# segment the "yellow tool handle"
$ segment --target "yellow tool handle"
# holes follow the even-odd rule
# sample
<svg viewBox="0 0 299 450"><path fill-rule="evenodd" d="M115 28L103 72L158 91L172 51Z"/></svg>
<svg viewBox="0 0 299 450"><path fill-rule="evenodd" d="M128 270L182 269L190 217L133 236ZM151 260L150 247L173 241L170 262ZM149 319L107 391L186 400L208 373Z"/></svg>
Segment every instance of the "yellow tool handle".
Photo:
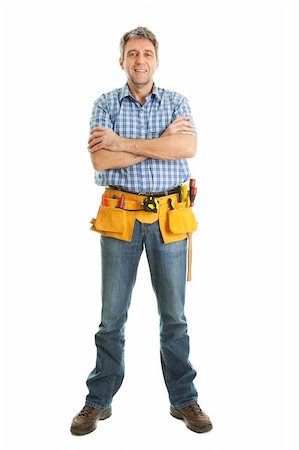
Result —
<svg viewBox="0 0 299 450"><path fill-rule="evenodd" d="M183 184L182 189L182 201L186 201L186 200L188 196L188 188L187 184Z"/></svg>
<svg viewBox="0 0 299 450"><path fill-rule="evenodd" d="M192 239L192 233L188 233L188 266L187 277L187 281L191 281L192 275Z"/></svg>

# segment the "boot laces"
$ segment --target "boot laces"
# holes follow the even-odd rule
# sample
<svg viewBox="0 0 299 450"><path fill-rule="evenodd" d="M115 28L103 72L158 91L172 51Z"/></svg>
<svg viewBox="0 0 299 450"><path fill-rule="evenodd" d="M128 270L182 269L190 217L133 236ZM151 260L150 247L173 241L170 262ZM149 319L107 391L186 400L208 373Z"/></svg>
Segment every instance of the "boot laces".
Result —
<svg viewBox="0 0 299 450"><path fill-rule="evenodd" d="M85 405L81 411L80 410L79 416L86 417L86 418L91 414L94 409L93 407L89 405Z"/></svg>
<svg viewBox="0 0 299 450"><path fill-rule="evenodd" d="M190 408L194 415L202 415L203 413L203 412L199 405L197 404L192 404L194 405L190 405Z"/></svg>

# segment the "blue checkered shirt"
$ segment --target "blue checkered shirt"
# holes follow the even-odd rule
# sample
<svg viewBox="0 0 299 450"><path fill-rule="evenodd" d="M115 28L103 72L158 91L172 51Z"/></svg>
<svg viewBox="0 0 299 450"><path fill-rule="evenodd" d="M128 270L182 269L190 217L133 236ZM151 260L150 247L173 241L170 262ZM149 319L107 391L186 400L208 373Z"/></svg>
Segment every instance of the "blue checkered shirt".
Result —
<svg viewBox="0 0 299 450"><path fill-rule="evenodd" d="M90 128L101 126L112 129L118 135L127 138L142 138L147 139L158 138L175 118L179 116L191 116L191 110L187 99L180 94L154 86L152 91L146 98L145 104L141 105L131 94L127 84L121 88L102 95L95 101L90 122ZM189 167L186 159L170 160L161 160L149 158L139 163L126 168L95 171L95 183L101 186L114 185L135 192L157 192L170 189L183 183L190 177ZM194 123L191 117L190 122Z"/></svg>

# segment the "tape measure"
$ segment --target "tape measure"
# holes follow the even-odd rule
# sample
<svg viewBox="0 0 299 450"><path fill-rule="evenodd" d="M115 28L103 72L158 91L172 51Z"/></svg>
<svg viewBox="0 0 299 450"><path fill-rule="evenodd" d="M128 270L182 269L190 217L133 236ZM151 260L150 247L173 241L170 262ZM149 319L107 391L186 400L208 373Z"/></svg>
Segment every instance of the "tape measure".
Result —
<svg viewBox="0 0 299 450"><path fill-rule="evenodd" d="M158 202L155 197L151 196L150 195L147 199L142 202L143 207L145 211L150 212L158 213Z"/></svg>

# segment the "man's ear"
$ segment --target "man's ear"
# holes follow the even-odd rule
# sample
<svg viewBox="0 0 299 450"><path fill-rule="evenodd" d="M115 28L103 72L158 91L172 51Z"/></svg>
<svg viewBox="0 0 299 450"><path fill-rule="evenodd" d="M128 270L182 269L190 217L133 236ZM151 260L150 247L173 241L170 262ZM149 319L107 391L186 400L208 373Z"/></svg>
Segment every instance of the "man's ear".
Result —
<svg viewBox="0 0 299 450"><path fill-rule="evenodd" d="M121 57L120 59L119 57L119 63L121 68L124 70L124 62Z"/></svg>

